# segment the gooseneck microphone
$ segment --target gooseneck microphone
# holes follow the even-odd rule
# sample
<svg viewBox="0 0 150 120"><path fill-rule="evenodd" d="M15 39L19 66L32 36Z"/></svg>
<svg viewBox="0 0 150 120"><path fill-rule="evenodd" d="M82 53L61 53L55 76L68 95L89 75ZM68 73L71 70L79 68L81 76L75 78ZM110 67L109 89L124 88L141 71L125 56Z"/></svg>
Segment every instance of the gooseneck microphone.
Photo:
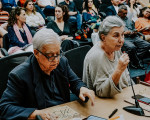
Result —
<svg viewBox="0 0 150 120"><path fill-rule="evenodd" d="M132 113L133 114L141 116L145 116L143 109L141 108L137 99L135 93L133 86L133 84L131 78L130 76L130 80L133 93L135 100L135 106L129 106L122 108L128 112ZM130 75L130 73L129 64L128 67L127 66L129 73L129 77Z"/></svg>

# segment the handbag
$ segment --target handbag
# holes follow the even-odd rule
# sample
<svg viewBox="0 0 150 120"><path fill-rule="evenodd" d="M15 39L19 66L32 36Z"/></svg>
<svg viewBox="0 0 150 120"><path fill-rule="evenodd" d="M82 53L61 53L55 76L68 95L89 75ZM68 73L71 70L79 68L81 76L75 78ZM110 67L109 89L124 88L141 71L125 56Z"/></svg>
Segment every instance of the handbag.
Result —
<svg viewBox="0 0 150 120"><path fill-rule="evenodd" d="M150 84L150 71L148 72L147 73L148 69L149 65L150 67L150 63L149 63L145 72L145 77L144 81Z"/></svg>

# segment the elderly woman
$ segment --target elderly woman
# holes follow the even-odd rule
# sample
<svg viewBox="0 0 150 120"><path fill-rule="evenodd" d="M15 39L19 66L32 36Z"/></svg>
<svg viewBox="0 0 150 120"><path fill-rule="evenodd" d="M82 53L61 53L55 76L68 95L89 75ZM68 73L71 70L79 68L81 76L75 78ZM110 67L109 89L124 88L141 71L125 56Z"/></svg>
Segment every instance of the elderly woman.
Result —
<svg viewBox="0 0 150 120"><path fill-rule="evenodd" d="M99 36L101 40L101 41L94 45L91 49L87 54L84 61L83 80L83 81L87 83L87 85L89 88L94 90L98 96L103 97L111 97L115 95L116 94L121 92L123 88L128 87L130 84L130 77L127 68L129 62L129 58L127 53L122 54L121 51L121 47L123 46L124 40L124 25L123 21L119 18L115 16L109 16L103 21L99 28Z"/></svg>
<svg viewBox="0 0 150 120"><path fill-rule="evenodd" d="M34 54L30 56L28 60L13 70L9 75L8 85L1 98L0 103L0 115L2 119L13 120L35 120L36 115L40 115L43 120L56 120L52 112L47 109L46 108L65 103L70 101L70 90L75 94L82 100L85 101L85 97L88 97L91 101L92 105L94 105L94 98L95 96L93 91L88 89L81 79L79 79L75 73L71 69L66 58L60 52L60 39L58 35L51 29L43 28L37 32L33 38Z"/></svg>

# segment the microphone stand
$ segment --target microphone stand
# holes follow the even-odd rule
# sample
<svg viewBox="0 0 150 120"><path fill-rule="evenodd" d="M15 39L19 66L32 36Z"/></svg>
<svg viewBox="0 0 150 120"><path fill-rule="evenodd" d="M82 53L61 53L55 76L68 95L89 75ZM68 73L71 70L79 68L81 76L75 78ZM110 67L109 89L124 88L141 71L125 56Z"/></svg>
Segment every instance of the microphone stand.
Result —
<svg viewBox="0 0 150 120"><path fill-rule="evenodd" d="M123 107L124 111L125 109L126 111L136 115L143 116L145 116L143 109L141 108L137 99L135 93L133 86L133 84L131 78L130 79L131 85L134 97L135 101L135 106L131 106ZM128 68L129 73L130 75L129 65Z"/></svg>

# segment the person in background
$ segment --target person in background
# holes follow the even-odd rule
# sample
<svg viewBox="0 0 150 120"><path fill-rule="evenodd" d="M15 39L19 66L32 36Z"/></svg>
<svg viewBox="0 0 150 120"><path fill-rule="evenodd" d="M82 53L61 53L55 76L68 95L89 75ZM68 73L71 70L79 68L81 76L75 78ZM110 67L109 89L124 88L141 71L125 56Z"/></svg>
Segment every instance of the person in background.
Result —
<svg viewBox="0 0 150 120"><path fill-rule="evenodd" d="M127 7L124 5L123 5L119 7L119 10L118 15L123 21L125 25L125 33L124 31L125 41L123 46L123 50L125 50L128 54L130 58L130 66L137 69L137 68L141 68L144 69L144 65L142 63L142 58L143 60L144 56L147 56L149 52L150 48L150 43L142 39L141 38L136 30L133 22L132 19L127 16Z"/></svg>
<svg viewBox="0 0 150 120"><path fill-rule="evenodd" d="M127 69L127 67L130 61L129 58L128 54L126 53L123 54L121 51L121 47L123 46L124 42L124 24L122 20L119 17L115 16L109 16L104 19L99 28L99 36L101 41L94 45L89 51L86 56L84 61L83 74L83 82L85 82L89 88L94 90L96 94L100 97L112 97L118 93L120 93L122 90L130 85L130 79L129 73Z"/></svg>
<svg viewBox="0 0 150 120"><path fill-rule="evenodd" d="M25 4L24 2L24 6L26 13L26 24L28 24L28 25L31 29L33 33L34 35L35 33L38 29L40 29L45 25L45 21L42 16L38 11L37 13L33 4L32 0L26 0Z"/></svg>
<svg viewBox="0 0 150 120"><path fill-rule="evenodd" d="M142 4L142 0L129 0L128 3L128 5L126 5L128 10L128 12L127 16L133 20L135 22L137 19L139 15L140 11L140 8L141 10L144 6L144 4ZM137 2L137 1L140 3L139 5Z"/></svg>
<svg viewBox="0 0 150 120"><path fill-rule="evenodd" d="M74 45L74 41L71 39L73 39L72 35L71 30L72 29L70 23L68 21L69 17L68 13L68 9L66 5L57 5L55 9L55 17L56 17L55 21L51 21L47 24L47 28L50 28L54 30L60 37L62 42L61 45L62 49L64 52L74 48L75 47Z"/></svg>
<svg viewBox="0 0 150 120"><path fill-rule="evenodd" d="M34 54L29 57L27 61L20 65L16 69L12 70L8 77L8 85L1 98L0 103L0 115L2 119L6 119L17 120L17 119L24 120L35 120L36 115L40 115L43 120L55 120L59 116L55 116L46 108L65 103L70 101L70 90L75 94L83 101L85 101L87 96L91 101L91 105L94 105L94 100L95 96L94 91L88 89L81 79L77 77L77 76L72 70L69 65L67 60L60 51L60 37L51 29L43 28L34 35L33 40Z"/></svg>
<svg viewBox="0 0 150 120"><path fill-rule="evenodd" d="M42 8L43 12L45 15L46 16L54 16L55 6L56 5L55 0L37 0L37 3L40 8Z"/></svg>
<svg viewBox="0 0 150 120"><path fill-rule="evenodd" d="M0 0L0 47L3 47L3 42L2 44L3 37L7 32L6 28L9 15L9 13L8 12L3 10L2 7L2 3Z"/></svg>
<svg viewBox="0 0 150 120"><path fill-rule="evenodd" d="M146 39L149 43L150 41L150 8L146 7L144 7L144 8L140 10L139 18L137 19L135 23L135 27L137 30L145 35L145 41Z"/></svg>
<svg viewBox="0 0 150 120"><path fill-rule="evenodd" d="M15 8L11 13L8 21L8 35L10 42L8 53L11 54L19 52L23 52L22 51L22 48L26 46L26 47L30 44L32 43L32 35L29 27L25 24L26 20L26 14L24 9L19 7ZM29 51L33 51L32 47L30 50L29 48ZM19 51L20 49L21 51Z"/></svg>
<svg viewBox="0 0 150 120"><path fill-rule="evenodd" d="M106 11L106 15L109 16L115 15L113 16L117 15L118 11L118 6L120 2L119 0L111 0L112 4L112 5L107 7Z"/></svg>
<svg viewBox="0 0 150 120"><path fill-rule="evenodd" d="M59 3L59 4L64 5L66 5L68 7L69 11L69 13L68 13L70 17L69 18L69 22L72 23L77 23L77 32L75 33L80 34L82 34L81 28L82 24L82 16L76 8L75 3L72 1L68 0L64 0L64 1Z"/></svg>
<svg viewBox="0 0 150 120"><path fill-rule="evenodd" d="M1 0L3 7L3 9L9 12L11 12L12 8L18 7L17 6L15 0Z"/></svg>

